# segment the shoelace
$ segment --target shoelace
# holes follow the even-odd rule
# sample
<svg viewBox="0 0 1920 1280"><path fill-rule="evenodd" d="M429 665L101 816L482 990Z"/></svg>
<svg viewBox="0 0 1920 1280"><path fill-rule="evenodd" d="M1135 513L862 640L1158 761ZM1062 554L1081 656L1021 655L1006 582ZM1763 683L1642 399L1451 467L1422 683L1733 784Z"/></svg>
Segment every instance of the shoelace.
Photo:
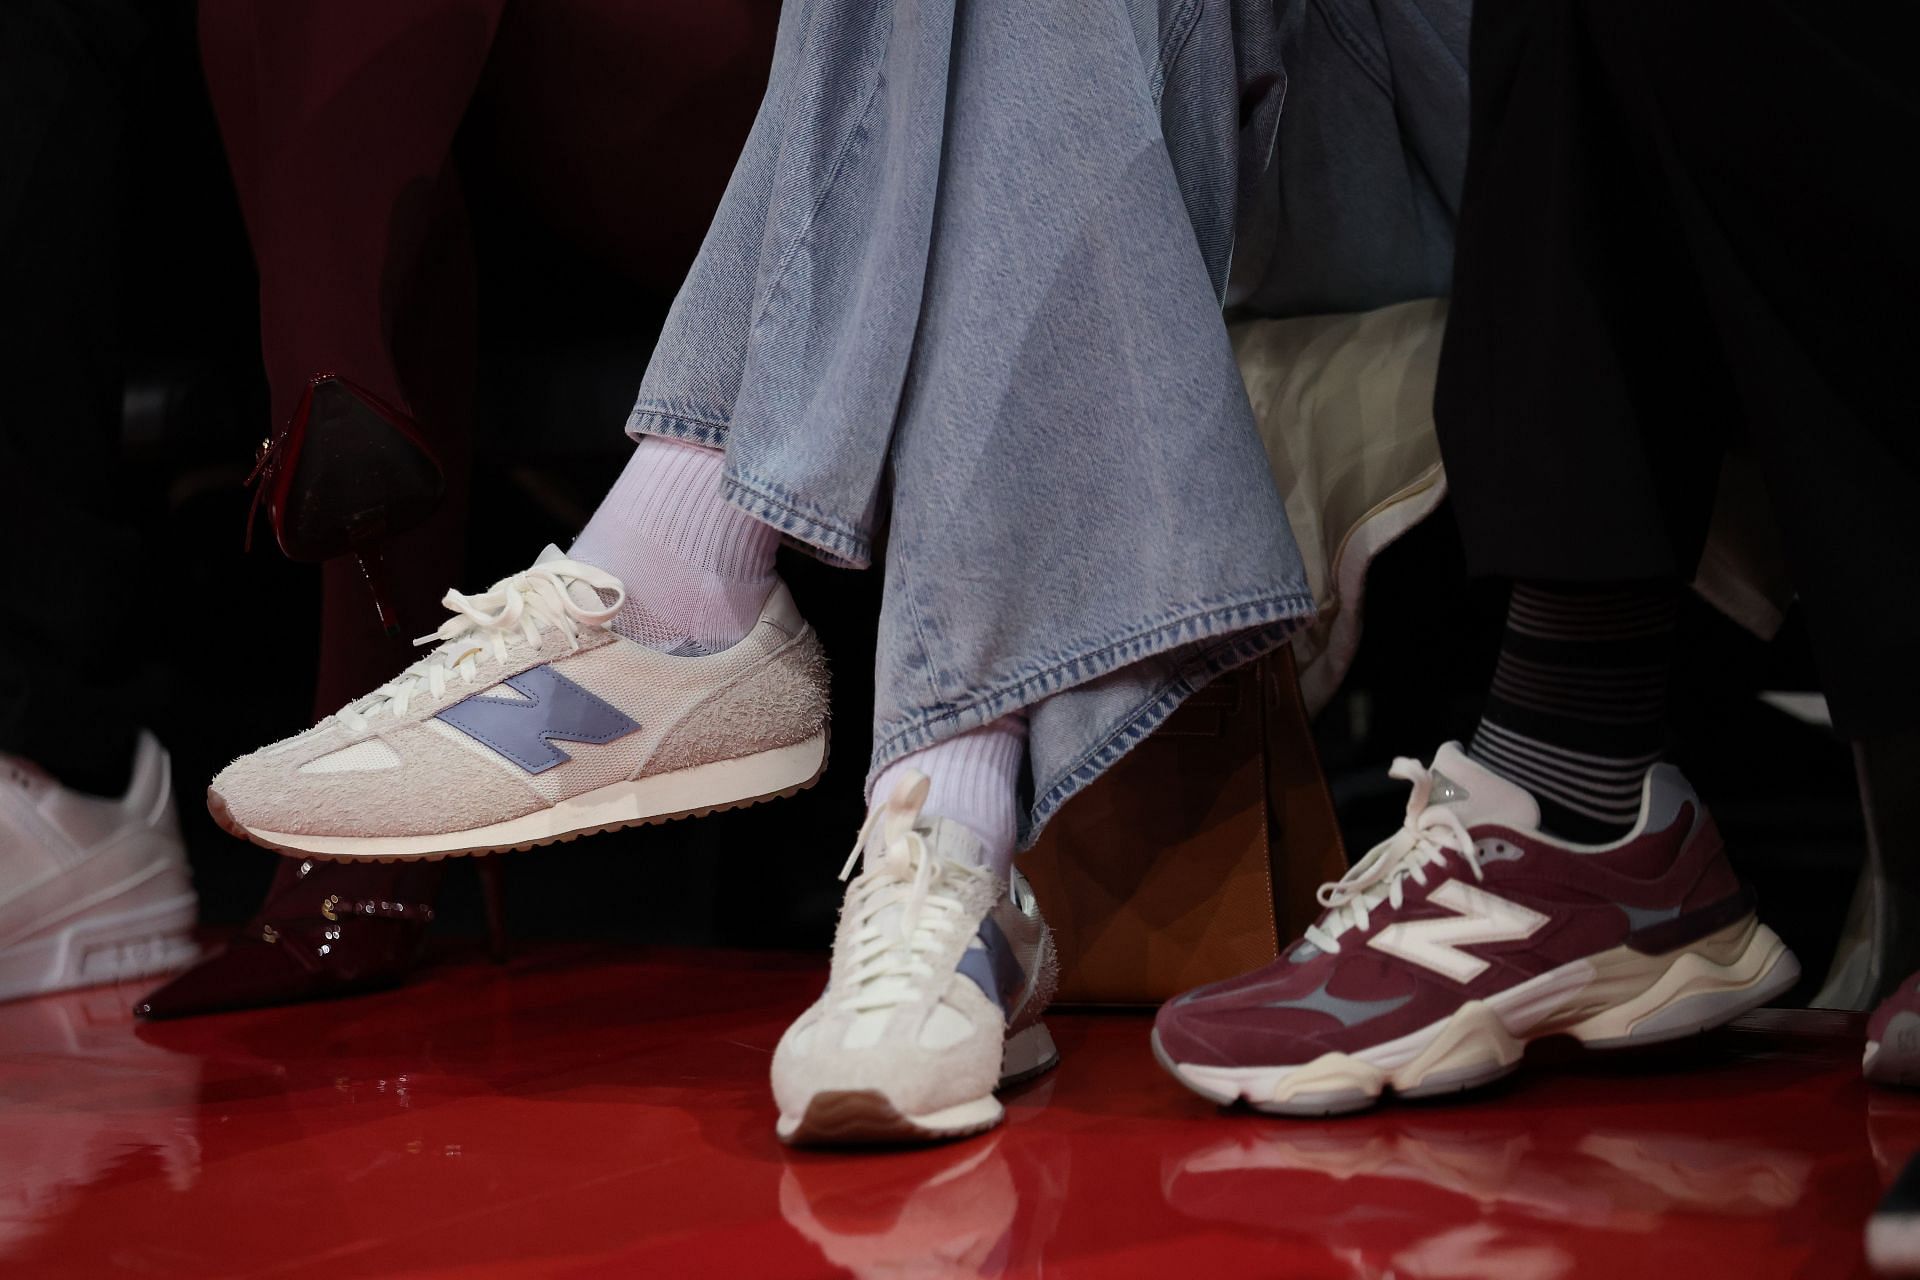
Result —
<svg viewBox="0 0 1920 1280"><path fill-rule="evenodd" d="M1459 856L1477 880L1483 878L1479 855L1469 831L1454 808L1429 805L1434 777L1420 761L1404 757L1395 759L1389 775L1413 784L1402 828L1356 863L1342 879L1319 886L1316 899L1329 912L1321 921L1305 930L1305 939L1326 953L1339 953L1338 936L1352 928L1367 929L1371 914L1384 902L1394 910L1403 905L1403 884L1409 879L1420 886L1426 884L1426 868L1446 863L1449 852Z"/></svg>
<svg viewBox="0 0 1920 1280"><path fill-rule="evenodd" d="M875 827L884 821L884 843L865 871L850 883L847 911L853 916L852 954L845 958L852 993L840 1003L850 1013L890 1008L917 998L916 981L936 976L928 957L948 951L965 907L961 900L943 891L945 863L935 853L917 824L928 789L926 776L910 771L887 801L870 812L839 875L844 882L852 876ZM898 919L882 923L881 916L898 906Z"/></svg>
<svg viewBox="0 0 1920 1280"><path fill-rule="evenodd" d="M433 633L414 640L415 645L438 644L432 653L405 668L398 676L336 714L353 731L362 731L371 717L387 712L403 716L414 697L439 697L454 677L470 684L478 678L478 660L490 651L496 663L506 665L511 655L510 636L538 647L543 626L562 630L572 649L578 649L582 628L605 626L618 612L626 596L619 578L587 564L556 558L497 582L487 592L471 595L450 589L441 601L454 614ZM597 609L583 606L567 590L572 580L613 595L613 603Z"/></svg>

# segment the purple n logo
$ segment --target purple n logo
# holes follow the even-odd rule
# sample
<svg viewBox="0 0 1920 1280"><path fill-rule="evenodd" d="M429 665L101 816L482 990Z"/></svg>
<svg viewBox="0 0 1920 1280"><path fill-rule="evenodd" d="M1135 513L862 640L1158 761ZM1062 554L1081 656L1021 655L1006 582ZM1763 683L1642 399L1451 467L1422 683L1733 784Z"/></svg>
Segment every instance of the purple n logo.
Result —
<svg viewBox="0 0 1920 1280"><path fill-rule="evenodd" d="M1010 1017L1024 993L1026 977L1005 934L990 915L982 920L975 939L963 953L956 967L959 973L973 981L990 1000L1000 1005L1004 1013Z"/></svg>
<svg viewBox="0 0 1920 1280"><path fill-rule="evenodd" d="M437 718L515 762L530 773L540 773L572 758L553 744L555 740L603 745L640 729L639 723L544 664L530 669L503 682L524 696L524 700L474 695L439 713Z"/></svg>

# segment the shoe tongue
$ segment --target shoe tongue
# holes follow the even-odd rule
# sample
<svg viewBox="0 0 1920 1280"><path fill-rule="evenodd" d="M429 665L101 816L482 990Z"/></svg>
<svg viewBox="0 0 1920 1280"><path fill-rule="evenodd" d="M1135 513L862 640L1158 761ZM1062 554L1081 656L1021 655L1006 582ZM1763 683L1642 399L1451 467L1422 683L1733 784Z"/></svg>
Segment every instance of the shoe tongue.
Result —
<svg viewBox="0 0 1920 1280"><path fill-rule="evenodd" d="M1540 824L1540 810L1537 802L1527 791L1472 760L1458 744L1449 742L1439 749L1430 768L1434 784L1429 805L1453 808L1468 827L1480 824L1493 824L1524 830L1537 830Z"/></svg>
<svg viewBox="0 0 1920 1280"><path fill-rule="evenodd" d="M945 818L933 818L923 824L922 831L927 847L927 855L958 867L982 868L986 865L985 842L963 824ZM883 909L874 919L876 926L887 930L896 929L905 904L894 904ZM870 869L886 848L882 832L876 831L868 843L865 864ZM937 875L933 883L937 887L942 881Z"/></svg>

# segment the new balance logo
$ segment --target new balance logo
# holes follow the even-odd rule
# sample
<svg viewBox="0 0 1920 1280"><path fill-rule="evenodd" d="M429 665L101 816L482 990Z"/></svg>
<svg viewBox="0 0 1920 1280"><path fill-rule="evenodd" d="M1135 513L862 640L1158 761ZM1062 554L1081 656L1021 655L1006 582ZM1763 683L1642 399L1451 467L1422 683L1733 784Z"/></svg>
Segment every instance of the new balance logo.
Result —
<svg viewBox="0 0 1920 1280"><path fill-rule="evenodd" d="M491 748L531 773L540 773L572 758L553 744L555 740L602 745L639 730L639 723L547 666L537 666L506 680L505 684L524 696L524 700L474 695L441 712L436 718Z"/></svg>
<svg viewBox="0 0 1920 1280"><path fill-rule="evenodd" d="M1389 925L1369 940L1369 945L1387 954L1421 966L1465 985L1487 970L1490 962L1461 949L1466 946L1526 939L1548 922L1548 916L1455 879L1436 889L1426 901L1456 913L1451 917L1405 921Z"/></svg>
<svg viewBox="0 0 1920 1280"><path fill-rule="evenodd" d="M990 1000L999 1005L1006 1016L1011 1017L1023 997L1027 978L1005 934L990 915L982 920L976 938L963 953L957 966L958 972L973 981Z"/></svg>

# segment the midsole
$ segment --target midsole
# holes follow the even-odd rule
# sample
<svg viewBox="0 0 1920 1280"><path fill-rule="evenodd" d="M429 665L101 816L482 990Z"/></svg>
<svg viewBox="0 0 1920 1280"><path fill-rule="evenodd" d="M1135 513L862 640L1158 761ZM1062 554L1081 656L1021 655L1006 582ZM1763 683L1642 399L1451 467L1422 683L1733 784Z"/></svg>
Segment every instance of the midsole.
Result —
<svg viewBox="0 0 1920 1280"><path fill-rule="evenodd" d="M519 845L577 832L609 828L653 818L677 815L768 796L813 780L824 764L828 738L824 730L803 742L747 756L601 787L517 818L462 831L408 836L337 836L282 833L260 828L246 828L253 837L283 849L332 856L405 857Z"/></svg>
<svg viewBox="0 0 1920 1280"><path fill-rule="evenodd" d="M1022 1079L1037 1073L1057 1060L1057 1049L1044 1023L1034 1022L1023 1029L1009 1035L1003 1047L1001 1074L1001 1083Z"/></svg>
<svg viewBox="0 0 1920 1280"><path fill-rule="evenodd" d="M1349 1052L1331 1052L1309 1062L1291 1065L1228 1067L1181 1063L1178 1070L1196 1083L1233 1093L1250 1084L1279 1099L1343 1086L1374 1092L1395 1073L1422 1058L1471 1007L1484 1036L1506 1040L1500 1052L1516 1054L1525 1041L1565 1033L1584 1041L1618 1043L1632 1039L1634 1028L1679 1002L1712 991L1733 992L1760 986L1789 953L1774 933L1751 916L1678 952L1648 957L1623 947L1567 964L1479 1001L1469 1001L1436 1021L1396 1039Z"/></svg>
<svg viewBox="0 0 1920 1280"><path fill-rule="evenodd" d="M0 960L41 953L67 945L75 937L102 937L110 940L122 936L136 938L165 933L190 934L196 922L198 910L197 898L191 891L137 906L108 912L98 911L65 919L57 927L0 945Z"/></svg>

